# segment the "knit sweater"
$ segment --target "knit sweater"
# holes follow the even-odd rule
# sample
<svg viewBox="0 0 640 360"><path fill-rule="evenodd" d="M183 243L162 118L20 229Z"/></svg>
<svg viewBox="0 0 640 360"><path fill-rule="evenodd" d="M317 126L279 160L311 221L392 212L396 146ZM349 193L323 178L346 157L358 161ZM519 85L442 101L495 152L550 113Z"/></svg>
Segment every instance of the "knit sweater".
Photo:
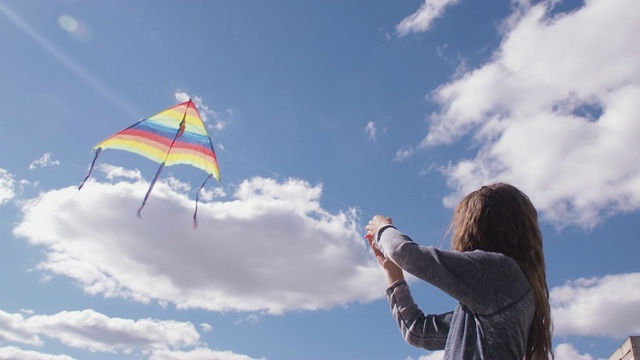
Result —
<svg viewBox="0 0 640 360"><path fill-rule="evenodd" d="M440 250L430 246L420 246L394 228L390 226L382 232L377 240L378 245L386 257L390 259L405 271L439 288L459 302L453 312L425 315L417 306L405 281L397 281L386 290L393 315L397 321L403 336L408 343L431 350L445 350L444 359L476 359L491 360L514 359L520 360L524 358L527 338L535 310L535 303L532 288L515 261L503 254L477 250L466 252Z"/></svg>

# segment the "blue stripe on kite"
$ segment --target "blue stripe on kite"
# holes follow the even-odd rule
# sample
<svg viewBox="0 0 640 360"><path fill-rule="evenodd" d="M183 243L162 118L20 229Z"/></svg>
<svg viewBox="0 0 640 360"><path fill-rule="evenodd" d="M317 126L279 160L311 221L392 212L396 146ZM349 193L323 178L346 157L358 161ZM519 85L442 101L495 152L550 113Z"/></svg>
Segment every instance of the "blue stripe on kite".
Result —
<svg viewBox="0 0 640 360"><path fill-rule="evenodd" d="M163 125L158 123L151 122L143 121L132 127L138 130L147 132L173 140L177 132L177 128L174 129ZM195 133L187 132L183 133L177 141L191 144L202 145L212 145L211 139L207 136Z"/></svg>

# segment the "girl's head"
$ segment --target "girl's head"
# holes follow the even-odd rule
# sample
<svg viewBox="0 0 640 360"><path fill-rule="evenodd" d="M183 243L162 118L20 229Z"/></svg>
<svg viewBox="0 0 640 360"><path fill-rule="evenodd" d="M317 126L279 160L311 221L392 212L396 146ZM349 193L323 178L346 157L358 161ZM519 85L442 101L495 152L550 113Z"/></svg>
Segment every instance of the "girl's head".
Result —
<svg viewBox="0 0 640 360"><path fill-rule="evenodd" d="M535 317L531 327L527 344L527 359L547 359L549 354L553 355L551 344L552 321L550 316L549 295L546 279L546 269L543 248L543 238L538 225L537 213L529 198L514 186L502 183L492 184L468 194L456 207L452 226L453 230L452 249L459 251L481 250L501 253L514 259L532 286L536 303Z"/></svg>
<svg viewBox="0 0 640 360"><path fill-rule="evenodd" d="M482 187L468 195L456 206L453 222L453 230L452 249L460 251L482 250L502 253L513 258L517 261L529 258L532 253L542 249L542 236L538 227L537 212L527 196L514 186L502 183Z"/></svg>

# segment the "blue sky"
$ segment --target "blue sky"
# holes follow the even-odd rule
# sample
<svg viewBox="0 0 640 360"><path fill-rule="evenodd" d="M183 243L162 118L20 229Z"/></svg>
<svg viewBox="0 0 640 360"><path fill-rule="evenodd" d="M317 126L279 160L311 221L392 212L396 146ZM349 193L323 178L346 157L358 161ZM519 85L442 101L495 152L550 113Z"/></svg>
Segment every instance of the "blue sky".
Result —
<svg viewBox="0 0 640 360"><path fill-rule="evenodd" d="M402 340L383 296L386 280L362 238L364 224L378 212L393 217L397 226L421 244L448 247L446 232L455 202L484 183L511 182L529 195L541 215L555 328L554 343L558 360L607 358L630 335L640 335L640 284L638 230L640 202L640 101L640 17L635 0L545 1L479 1L461 0L361 1L12 1L0 0L0 144L0 233L0 358L68 360L73 359L359 359L440 360L443 354L411 347ZM196 189L207 174L184 165L166 168L139 220L135 214L158 165L136 155L113 150L103 152L93 178L78 192L92 158L91 148L111 134L189 98L198 104L218 153L222 182L209 182L201 197L198 230L190 226ZM449 312L456 303L433 287L411 279L415 299L426 312Z"/></svg>

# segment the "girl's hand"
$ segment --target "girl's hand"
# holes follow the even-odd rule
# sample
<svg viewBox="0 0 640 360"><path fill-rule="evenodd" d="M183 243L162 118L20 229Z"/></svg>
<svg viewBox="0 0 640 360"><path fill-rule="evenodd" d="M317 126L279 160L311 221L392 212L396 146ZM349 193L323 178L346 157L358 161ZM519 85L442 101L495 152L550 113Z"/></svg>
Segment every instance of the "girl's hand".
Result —
<svg viewBox="0 0 640 360"><path fill-rule="evenodd" d="M366 227L367 233L367 237L371 236L374 240L380 228L386 225L393 225L393 221L391 217L388 217L380 215L375 215Z"/></svg>
<svg viewBox="0 0 640 360"><path fill-rule="evenodd" d="M386 272L388 281L390 285L399 280L404 280L403 270L391 260L385 257L382 251L378 247L373 238L381 226L393 224L391 218L378 215L367 225L368 233L366 237L374 253L376 259Z"/></svg>
<svg viewBox="0 0 640 360"><path fill-rule="evenodd" d="M386 258L380 249L379 249L372 236L367 236L367 239L371 248L372 248L375 257L379 264L384 268L388 261L389 262L391 261L390 260Z"/></svg>

